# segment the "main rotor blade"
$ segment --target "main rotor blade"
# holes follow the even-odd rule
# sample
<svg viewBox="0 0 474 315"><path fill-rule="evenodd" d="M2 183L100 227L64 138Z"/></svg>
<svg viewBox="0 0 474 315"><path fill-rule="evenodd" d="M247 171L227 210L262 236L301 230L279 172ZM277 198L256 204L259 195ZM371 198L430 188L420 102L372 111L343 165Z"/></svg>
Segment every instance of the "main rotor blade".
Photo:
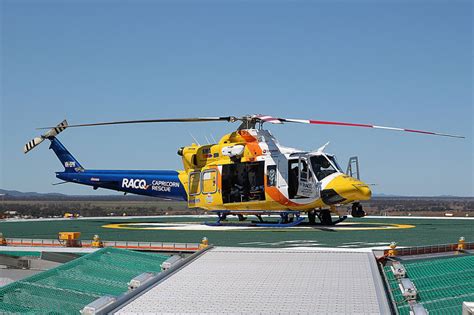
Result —
<svg viewBox="0 0 474 315"><path fill-rule="evenodd" d="M84 127L95 126L112 125L127 124L150 123L174 122L199 122L220 121L234 122L238 119L230 115L225 117L206 117L184 118L158 119L140 120L117 121L82 124L68 125L68 128L73 127ZM49 129L52 127L42 127L36 129Z"/></svg>
<svg viewBox="0 0 474 315"><path fill-rule="evenodd" d="M282 122L303 123L307 124L330 125L342 126L359 127L369 128L382 129L407 132L424 134L431 135L450 137L457 138L465 138L464 136L447 134L436 132L419 130L402 128L394 127L380 126L376 125L355 123L341 122L329 121L313 120L293 119L281 118L277 118Z"/></svg>

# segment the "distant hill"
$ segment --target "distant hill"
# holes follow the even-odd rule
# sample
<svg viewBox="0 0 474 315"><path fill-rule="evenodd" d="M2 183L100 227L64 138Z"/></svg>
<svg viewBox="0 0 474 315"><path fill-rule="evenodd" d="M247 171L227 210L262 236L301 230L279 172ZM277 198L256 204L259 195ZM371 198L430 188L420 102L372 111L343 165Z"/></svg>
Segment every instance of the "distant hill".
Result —
<svg viewBox="0 0 474 315"><path fill-rule="evenodd" d="M0 195L15 197L31 198L38 197L65 197L68 195L57 193L47 193L27 192L22 192L15 190L10 190L0 189Z"/></svg>
<svg viewBox="0 0 474 315"><path fill-rule="evenodd" d="M132 195L69 195L58 193L49 193L27 192L23 192L14 190L10 190L0 189L0 200L50 200L54 201L59 200L82 200L80 201L89 200L105 201L109 200L113 201L122 200L144 200L156 199L156 198L144 196Z"/></svg>
<svg viewBox="0 0 474 315"><path fill-rule="evenodd" d="M399 195L391 194L379 193L375 193L371 195L374 197L402 197Z"/></svg>

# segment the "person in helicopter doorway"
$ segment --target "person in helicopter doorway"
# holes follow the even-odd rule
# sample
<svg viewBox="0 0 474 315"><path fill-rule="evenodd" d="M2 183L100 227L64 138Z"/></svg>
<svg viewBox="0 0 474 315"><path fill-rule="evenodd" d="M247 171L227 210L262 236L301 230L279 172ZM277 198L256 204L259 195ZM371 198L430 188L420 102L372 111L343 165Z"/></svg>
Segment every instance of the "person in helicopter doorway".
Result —
<svg viewBox="0 0 474 315"><path fill-rule="evenodd" d="M258 175L258 165L249 165L248 168L248 181L250 190L249 191L249 199L252 200L260 200L264 199L264 189L263 185L259 185L258 178L257 173Z"/></svg>
<svg viewBox="0 0 474 315"><path fill-rule="evenodd" d="M249 192L248 173L247 169L245 165L238 165L235 171L235 176L233 182L234 183L231 189L231 198L232 202L244 202L249 200Z"/></svg>

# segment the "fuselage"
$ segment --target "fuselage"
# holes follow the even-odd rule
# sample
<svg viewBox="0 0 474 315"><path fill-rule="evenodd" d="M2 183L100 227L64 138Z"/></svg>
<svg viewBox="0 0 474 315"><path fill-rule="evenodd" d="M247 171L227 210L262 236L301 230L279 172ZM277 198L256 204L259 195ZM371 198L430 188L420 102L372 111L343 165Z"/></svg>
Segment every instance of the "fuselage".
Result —
<svg viewBox="0 0 474 315"><path fill-rule="evenodd" d="M216 144L202 146L194 144L180 149L178 154L182 156L184 169L179 171L167 170L90 170L75 166L77 162L55 137L52 141L52 148L66 167L65 172L57 172L56 176L65 181L124 192L175 200L183 200L188 202L188 206L212 210L294 210L305 211L326 208L336 205L369 199L371 195L368 185L343 173L334 156L320 151L308 152L281 146L268 130L247 129L236 131L225 136Z"/></svg>

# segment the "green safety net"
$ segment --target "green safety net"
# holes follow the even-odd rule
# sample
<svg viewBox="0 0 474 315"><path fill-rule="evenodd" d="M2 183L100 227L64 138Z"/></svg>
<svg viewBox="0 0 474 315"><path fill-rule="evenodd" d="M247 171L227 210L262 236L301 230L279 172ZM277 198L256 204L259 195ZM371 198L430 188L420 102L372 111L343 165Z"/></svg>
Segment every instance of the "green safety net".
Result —
<svg viewBox="0 0 474 315"><path fill-rule="evenodd" d="M151 253L146 253L114 248L105 248L89 254L57 267L13 283L0 288L0 313L63 314L78 314L83 307L104 295L118 296L128 290L128 282L133 278L145 272L157 273L161 271L161 265L169 256Z"/></svg>
<svg viewBox="0 0 474 315"><path fill-rule="evenodd" d="M18 257L39 257L41 256L41 252L29 251L0 251L0 255L4 255Z"/></svg>
<svg viewBox="0 0 474 315"><path fill-rule="evenodd" d="M413 282L417 289L418 294L417 303L422 305L428 310L430 314L462 314L462 303L465 301L474 301L474 255L460 254L459 256L455 256L408 261L401 261L406 270L407 277ZM384 270L392 296L399 313L403 315L410 313L410 306L401 293L398 283L389 266L385 266Z"/></svg>

